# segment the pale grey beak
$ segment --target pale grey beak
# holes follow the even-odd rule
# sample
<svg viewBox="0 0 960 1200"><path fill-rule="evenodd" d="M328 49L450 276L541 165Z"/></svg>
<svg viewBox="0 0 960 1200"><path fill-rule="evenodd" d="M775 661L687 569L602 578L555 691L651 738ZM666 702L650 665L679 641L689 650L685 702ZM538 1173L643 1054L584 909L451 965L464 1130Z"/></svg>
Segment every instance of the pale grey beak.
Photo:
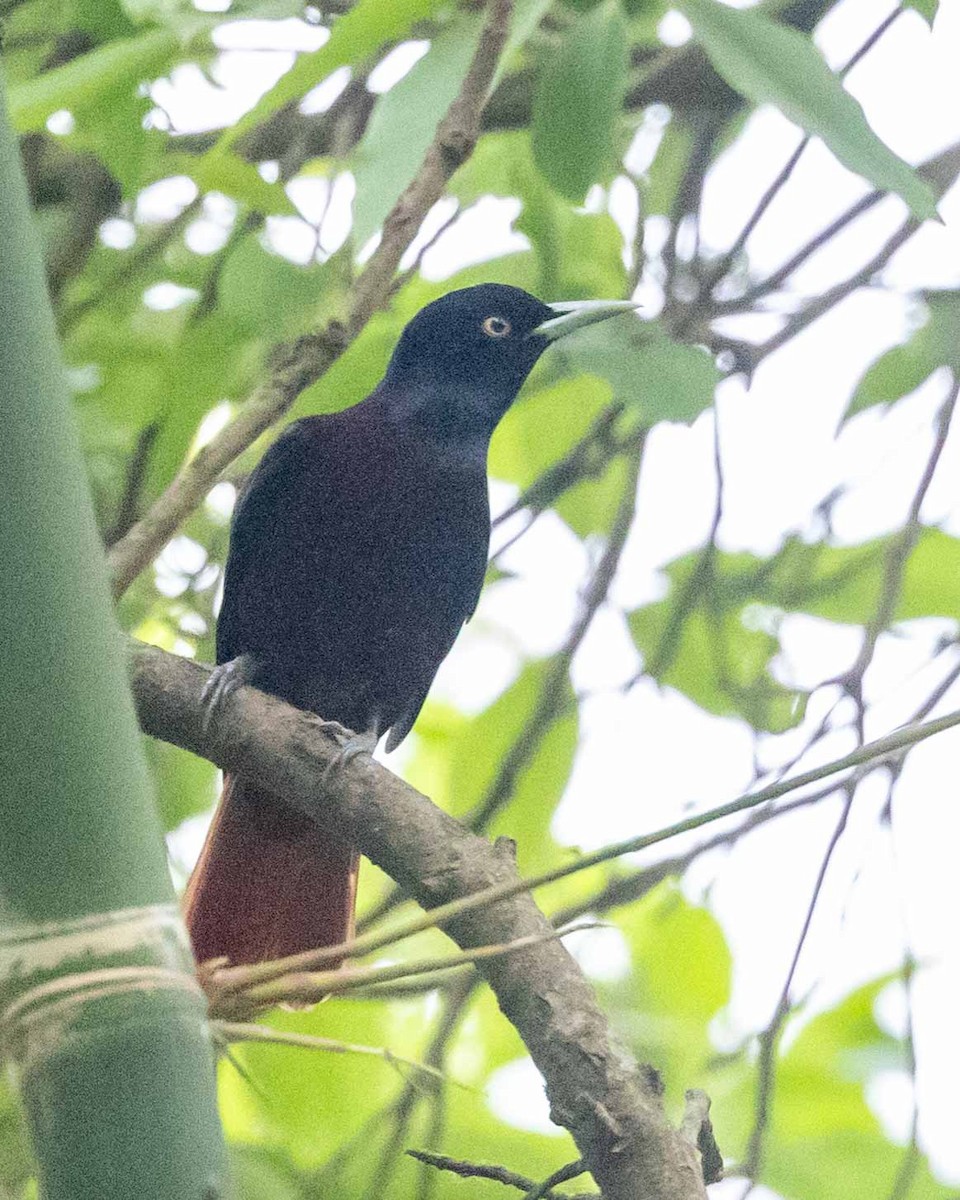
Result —
<svg viewBox="0 0 960 1200"><path fill-rule="evenodd" d="M634 311L640 306L632 301L573 301L552 303L548 307L559 315L544 322L535 329L532 333L552 341L576 330L626 312Z"/></svg>

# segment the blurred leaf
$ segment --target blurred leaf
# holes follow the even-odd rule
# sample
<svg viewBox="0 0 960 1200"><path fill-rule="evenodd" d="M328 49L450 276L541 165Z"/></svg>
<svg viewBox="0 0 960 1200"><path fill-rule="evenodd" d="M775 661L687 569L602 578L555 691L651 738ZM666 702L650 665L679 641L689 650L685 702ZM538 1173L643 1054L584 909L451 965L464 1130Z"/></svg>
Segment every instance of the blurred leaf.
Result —
<svg viewBox="0 0 960 1200"><path fill-rule="evenodd" d="M570 369L599 375L611 385L613 397L641 413L646 424L667 420L689 424L713 404L714 391L722 375L708 352L699 347L675 342L666 337L657 322L642 322L628 314L580 331L556 350L559 356L566 359Z"/></svg>
<svg viewBox="0 0 960 1200"><path fill-rule="evenodd" d="M210 810L217 794L217 769L214 764L168 743L145 737L143 742L155 787L157 810L165 832L174 829L186 818Z"/></svg>
<svg viewBox="0 0 960 1200"><path fill-rule="evenodd" d="M877 995L889 980L885 977L853 992L832 1010L814 1017L802 1030L778 1065L771 1134L765 1157L764 1181L786 1196L804 1200L827 1200L835 1195L834 1180L855 1177L860 1195L889 1195L905 1151L885 1138L878 1119L865 1102L864 1085L877 1068L907 1068L903 1046L878 1026L874 1012ZM935 1182L922 1155L909 1194L912 1200L945 1200L951 1191Z"/></svg>
<svg viewBox="0 0 960 1200"><path fill-rule="evenodd" d="M643 656L645 671L662 684L679 690L704 710L720 716L742 716L755 728L777 733L795 727L804 717L805 695L782 686L771 673L771 662L779 650L779 639L765 631L747 628L739 611L711 611L701 596L690 612L684 615L679 631L673 635L677 601L676 597L637 608L628 615L628 624L637 647ZM663 663L664 648L672 644L674 650Z"/></svg>
<svg viewBox="0 0 960 1200"><path fill-rule="evenodd" d="M281 182L267 182L254 165L229 154L215 155L208 154L200 157L184 155L168 155L163 162L164 175L182 173L193 179L201 192L217 191L260 213L268 215L282 215L299 216L298 210L289 198Z"/></svg>
<svg viewBox="0 0 960 1200"><path fill-rule="evenodd" d="M0 1197L21 1197L34 1171L34 1164L25 1123L20 1105L10 1087L10 1072L0 1078Z"/></svg>
<svg viewBox="0 0 960 1200"><path fill-rule="evenodd" d="M561 195L576 203L582 202L590 185L601 180L614 163L614 127L621 110L627 81L627 28L619 0L607 0L583 15L564 32L557 46L549 51L541 65L534 102L532 136L533 157L539 169Z"/></svg>
<svg viewBox="0 0 960 1200"><path fill-rule="evenodd" d="M762 583L755 598L791 611L801 611L846 623L863 624L873 620L881 601L886 555L896 535L848 547L804 543L798 539L788 540L774 562L761 568ZM960 613L960 541L939 529L928 527L922 531L903 572L901 594L893 616L895 620L935 617L957 618Z"/></svg>
<svg viewBox="0 0 960 1200"><path fill-rule="evenodd" d="M418 169L436 131L436 127L458 92L473 55L484 20L483 12L464 12L434 38L427 54L377 103L363 138L353 155L351 165L357 184L352 234L357 245L361 247L377 229Z"/></svg>
<svg viewBox="0 0 960 1200"><path fill-rule="evenodd" d="M906 8L912 9L920 14L926 21L928 25L932 26L934 20L938 9L938 0L901 0L902 6Z"/></svg>
<svg viewBox="0 0 960 1200"><path fill-rule="evenodd" d="M930 186L872 132L857 101L844 89L839 79L831 72L808 36L770 19L756 10L735 9L715 0L678 0L678 7L692 24L696 37L727 84L755 103L771 103L807 132L821 137L840 162L882 190L893 191L902 197L916 217L923 219L936 217L936 199Z"/></svg>
<svg viewBox="0 0 960 1200"><path fill-rule="evenodd" d="M530 735L530 723L542 696L544 684L554 669L556 659L550 658L527 663L514 683L481 714L469 722L452 746L446 808L455 815L463 815L482 801L498 776L504 759L516 741ZM507 835L518 840L521 869L526 873L536 872L556 860L555 845L549 835L549 823L569 779L578 740L578 712L571 685L565 679L562 698L563 714L553 720L517 781L508 804L488 829L490 836Z"/></svg>
<svg viewBox="0 0 960 1200"><path fill-rule="evenodd" d="M136 29L131 17L128 4L121 0L72 0L68 6L71 20L74 28L89 32L104 41L128 35ZM197 14L194 8L193 15Z"/></svg>
<svg viewBox="0 0 960 1200"><path fill-rule="evenodd" d="M533 389L516 404L498 429L491 448L490 469L492 475L526 488L573 449L609 404L612 395L609 385L595 376L576 375ZM608 531L622 496L622 461L607 466L597 477L584 479L564 491L551 505L578 536Z"/></svg>
<svg viewBox="0 0 960 1200"><path fill-rule="evenodd" d="M153 29L130 38L108 42L55 69L12 87L9 92L9 104L15 127L21 132L42 129L50 114L66 108L76 117L88 109L127 97L144 80L155 78L166 69L181 46L174 32L168 29Z"/></svg>
<svg viewBox="0 0 960 1200"><path fill-rule="evenodd" d="M746 553L714 552L711 571L687 602L689 607L666 665L658 665L667 630L671 628L678 596L685 592L701 558L699 552L677 559L665 569L671 584L671 597L629 613L629 626L649 672L654 667L654 678L685 693L705 710L723 715L743 714L756 728L777 731L793 727L803 716L804 696L781 686L770 674L770 665L779 648L775 633L778 611L805 613L838 622L864 625L875 619L881 600L887 554L897 534L846 548L789 538L775 556L765 560ZM929 617L957 618L960 613L960 541L935 528L924 529L906 563L894 617L896 621Z"/></svg>
<svg viewBox="0 0 960 1200"><path fill-rule="evenodd" d="M618 914L618 926L628 940L634 971L620 983L601 986L601 993L619 1032L626 1037L640 1061L655 1063L666 1080L670 1100L681 1100L685 1088L707 1086L704 1077L715 1052L708 1030L709 1023L731 999L732 957L719 923L707 909L687 903L675 882L670 880Z"/></svg>
<svg viewBox="0 0 960 1200"><path fill-rule="evenodd" d="M301 266L265 247L256 236L236 242L225 259L218 285L219 314L232 324L239 332L271 342L301 332L310 325L327 272L324 265Z"/></svg>
<svg viewBox="0 0 960 1200"><path fill-rule="evenodd" d="M428 18L444 5L447 0L393 0L386 6L379 0L359 0L347 12L335 20L330 37L318 51L299 56L292 67L245 115L223 134L206 156L218 157L235 144L246 132L262 124L266 118L291 102L298 102L309 91L339 67L347 65L359 65L381 46L402 37L415 22Z"/></svg>
<svg viewBox="0 0 960 1200"><path fill-rule="evenodd" d="M235 1200L303 1200L304 1195L299 1178L288 1156L278 1149L233 1144L230 1148L231 1179L236 1191Z"/></svg>
<svg viewBox="0 0 960 1200"><path fill-rule="evenodd" d="M653 161L644 178L642 217L657 215L668 216L672 213L678 191L693 148L693 131L689 124L671 118L664 131Z"/></svg>
<svg viewBox="0 0 960 1200"><path fill-rule="evenodd" d="M960 370L960 292L950 291L926 295L926 321L903 343L886 352L870 366L861 379L844 415L843 421L870 407L892 404L922 385L937 368L949 365L955 372Z"/></svg>

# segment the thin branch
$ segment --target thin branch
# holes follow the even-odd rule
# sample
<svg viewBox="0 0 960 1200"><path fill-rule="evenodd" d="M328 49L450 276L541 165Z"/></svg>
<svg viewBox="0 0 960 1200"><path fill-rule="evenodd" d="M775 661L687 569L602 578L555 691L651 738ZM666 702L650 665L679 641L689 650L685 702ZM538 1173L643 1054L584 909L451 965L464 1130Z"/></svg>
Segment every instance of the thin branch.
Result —
<svg viewBox="0 0 960 1200"><path fill-rule="evenodd" d="M286 1003L299 1004L314 1004L326 997L367 987L373 984L435 973L528 949L544 942L595 926L572 926L550 933L540 933L517 939L505 944L476 947L456 954L369 967L344 968L312 972L283 970L282 961L261 965L276 968L278 973L261 982L263 972L251 971L241 966L231 968L218 965L209 970L200 967L200 981L208 995L211 1015L215 1018L247 1017L255 1011ZM254 982L246 983L247 974L253 974Z"/></svg>
<svg viewBox="0 0 960 1200"><path fill-rule="evenodd" d="M920 227L921 221L909 216L889 238L869 262L846 279L809 302L787 321L775 335L752 350L751 356L754 367L765 358L798 335L801 331L824 315L859 288L868 285L874 276L913 235Z"/></svg>
<svg viewBox="0 0 960 1200"><path fill-rule="evenodd" d="M381 242L352 287L347 325L332 320L324 329L280 348L270 375L243 406L237 417L188 462L143 518L112 548L109 557L114 596L119 597L159 552L187 516L199 506L224 469L288 410L304 389L318 380L360 333L388 292L401 257L412 241L427 212L442 195L447 181L472 151L478 137L480 117L507 34L513 0L490 0L488 18L460 91L439 126L418 173L385 220Z"/></svg>
<svg viewBox="0 0 960 1200"><path fill-rule="evenodd" d="M160 256L201 210L203 197L199 194L176 215L167 222L151 237L130 252L119 267L104 282L96 293L81 300L65 309L59 318L58 326L61 336L65 334L88 312L106 299L116 295L117 291L133 280L143 268Z"/></svg>
<svg viewBox="0 0 960 1200"><path fill-rule="evenodd" d="M211 1025L214 1036L221 1036L230 1044L253 1042L317 1050L338 1054L352 1054L377 1057L394 1067L401 1066L443 1082L448 1082L447 1077L435 1067L397 1055L386 1047L376 1047L347 1043L324 1037L243 1022L235 1022L213 1019Z"/></svg>
<svg viewBox="0 0 960 1200"><path fill-rule="evenodd" d="M864 640L856 661L843 681L848 690L858 699L862 696L863 678L874 656L878 639L893 621L902 590L904 574L911 554L924 529L920 520L921 510L939 464L948 436L960 393L960 379L958 377L937 415L934 443L912 498L904 525L887 549L878 609L865 631Z"/></svg>
<svg viewBox="0 0 960 1200"><path fill-rule="evenodd" d="M889 194L885 191L877 189L860 198L795 252L785 263L766 278L752 285L741 296L714 302L711 315L715 317L752 309L756 301L775 291L813 255L863 214L875 206ZM931 158L918 166L917 173L923 178L934 184L939 194L943 194L955 180L960 159L960 147L954 145L941 154Z"/></svg>
<svg viewBox="0 0 960 1200"><path fill-rule="evenodd" d="M785 981L771 1020L760 1036L754 1123L742 1169L743 1174L751 1180L756 1180L762 1167L764 1143L771 1116L775 1079L776 1058L784 1025L791 1011L791 992L800 957L806 942L830 862L846 827L856 787L848 783L842 812L825 849Z"/></svg>
<svg viewBox="0 0 960 1200"><path fill-rule="evenodd" d="M545 1200L599 1200L598 1193L585 1193L578 1196L554 1192L552 1183L546 1190L538 1190L541 1186L534 1180L498 1165L479 1164L409 1148L405 1153L418 1161L437 1170L448 1172L463 1178L477 1178L490 1180L524 1192L528 1198L533 1194ZM563 1168L559 1178L550 1176L554 1184L576 1176L563 1173L571 1168ZM582 1174L585 1169L579 1162L577 1174Z"/></svg>

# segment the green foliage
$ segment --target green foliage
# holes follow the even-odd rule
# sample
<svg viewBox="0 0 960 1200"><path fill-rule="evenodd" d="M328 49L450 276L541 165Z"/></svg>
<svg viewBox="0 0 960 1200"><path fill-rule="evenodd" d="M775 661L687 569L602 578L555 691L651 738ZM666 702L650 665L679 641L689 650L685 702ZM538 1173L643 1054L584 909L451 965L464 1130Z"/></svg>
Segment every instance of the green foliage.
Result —
<svg viewBox="0 0 960 1200"><path fill-rule="evenodd" d="M269 371L273 349L346 314L359 255L413 177L469 65L484 18L482 6L438 0L372 0L320 10L330 38L295 61L234 125L189 136L167 131L150 89L190 65L220 81L219 24L228 18L264 35L305 11L288 0L234 2L227 15L200 13L187 0L36 0L6 8L4 62L19 130L45 151L32 186L50 259L81 228L53 291L100 528L115 537L153 503L210 432L209 418L237 413ZM745 115L770 102L874 186L900 194L918 216L933 213L932 191L881 143L805 32L779 23L794 7L681 0L699 45L664 46L657 36L663 0L517 0L480 141L445 189L460 210L449 239L462 257L441 280L410 270L332 368L296 398L286 420L357 403L377 384L403 326L420 307L451 289L490 280L516 284L550 300L614 298L661 288L663 305L582 331L546 354L492 443L490 475L522 494L545 479L561 482L531 503L561 518L591 572L619 511L638 430L653 429L645 454L655 456L659 438L696 438L706 426L723 373L708 280L716 263L670 225L695 210L704 170L743 133ZM422 1168L389 1152L418 1145L542 1178L578 1154L569 1138L520 1130L493 1113L485 1091L498 1070L524 1059L524 1046L488 991L478 987L446 1049L441 1122L435 1084L386 1059L262 1045L236 1046L219 1071L239 1197L264 1200L417 1195ZM785 613L869 628L881 607L902 534L841 546L814 527L766 554L699 549L667 563L663 598L637 607L623 570L600 610L631 634L647 675L712 715L735 718L757 734L783 734L802 722L808 695L784 682L778 659ZM721 1147L731 1162L744 1160L756 1107L756 1038L721 1056L715 1030L725 1022L734 964L718 919L669 880L639 902L599 913L621 932L630 960L621 978L598 984L603 1006L628 1048L663 1072L670 1115L678 1117L685 1087L707 1088ZM516 666L510 682L477 714L429 700L411 740L403 774L457 817L475 815L507 765L522 760L486 833L515 838L521 870L536 873L571 859L553 824L586 731L579 678L556 653L532 659L512 633L479 617L465 636L509 648ZM772 1122L759 1182L792 1200L848 1194L888 1196L903 1152L882 1130L864 1096L878 1069L903 1066L902 1051L872 1015L879 983L788 1029L777 1063ZM227 514L208 503L181 528L197 560L188 568L171 552L138 579L118 607L123 626L140 638L208 660L213 656L214 598L227 544ZM272 1013L270 1024L423 1059L436 1032L443 992L331 1001L308 1013ZM957 293L924 294L923 323L864 373L845 415L903 402L940 367L960 371ZM893 621L960 615L960 539L925 526L904 562ZM357 186L347 238L338 252L295 263L282 235L305 234L286 185L350 180ZM395 86L342 112L302 115L297 104L341 66L359 79L408 37L429 40L429 50ZM209 808L217 785L213 766L168 745L147 746L165 830ZM0 1093L0 1195L22 1198L30 1166L12 1104ZM599 891L631 869L618 862L573 876L543 895L545 905L593 912ZM517 245L456 238L492 196L511 203ZM634 133L661 128L642 175L631 177L620 159ZM398 961L451 948L435 931L384 952ZM625 796L645 794L644 730L636 730L635 774L616 783ZM388 879L364 865L360 907L368 909L393 888ZM436 1200L495 1190L440 1174L433 1180ZM273 428L226 471L236 486L278 430ZM910 1200L945 1196L921 1157ZM645 245L623 213L631 190L648 230ZM629 818L639 833L655 821L640 802ZM492 572L489 587L512 587L507 569ZM907 4L932 21L934 2ZM641 518L669 524L672 511Z"/></svg>
<svg viewBox="0 0 960 1200"><path fill-rule="evenodd" d="M919 13L926 21L928 25L932 25L938 9L938 0L902 0L903 7L911 9Z"/></svg>
<svg viewBox="0 0 960 1200"><path fill-rule="evenodd" d="M623 981L602 987L604 1000L614 1014L621 1034L633 1049L657 1067L667 1084L669 1104L676 1105L682 1101L684 1081L704 1080L716 1053L707 1030L710 1022L722 1011L730 999L732 959L722 929L707 909L689 904L673 882L665 883L623 913L618 923L629 945L633 969ZM682 944L685 952L678 957L672 948Z"/></svg>
<svg viewBox="0 0 960 1200"><path fill-rule="evenodd" d="M879 1069L907 1071L902 1045L879 1025L874 1012L878 995L890 982L886 976L853 992L833 1008L812 1017L781 1053L777 1065L771 1125L765 1144L765 1175L771 1187L788 1200L827 1200L835 1195L835 1179L855 1179L865 1195L885 1195L904 1164L906 1148L891 1143L866 1101L864 1088L872 1073ZM722 1072L732 1090L727 1094L718 1126L718 1135L734 1154L746 1148L747 1128L733 1129L729 1116L749 1111L756 1079L748 1079L742 1063L728 1063ZM918 1200L947 1200L952 1192L934 1179L923 1153L918 1153L909 1196Z"/></svg>
<svg viewBox="0 0 960 1200"><path fill-rule="evenodd" d="M931 187L920 179L911 167L892 153L870 128L859 105L832 74L808 38L754 11L735 9L714 0L681 0L678 6L689 19L697 37L719 73L734 88L755 103L771 103L807 132L821 137L843 164L866 178L879 189L897 192L920 219L936 216L936 203Z"/></svg>
<svg viewBox="0 0 960 1200"><path fill-rule="evenodd" d="M866 372L855 390L845 414L844 421L868 408L891 405L922 385L937 368L950 367L956 373L960 368L960 299L954 291L927 294L925 319L905 342L884 353Z"/></svg>
<svg viewBox="0 0 960 1200"><path fill-rule="evenodd" d="M574 202L582 202L590 185L599 178L605 179L613 166L614 135L627 81L627 44L625 20L618 0L604 0L569 26L558 45L550 48L541 71L534 103L532 147L535 163L559 193Z"/></svg>

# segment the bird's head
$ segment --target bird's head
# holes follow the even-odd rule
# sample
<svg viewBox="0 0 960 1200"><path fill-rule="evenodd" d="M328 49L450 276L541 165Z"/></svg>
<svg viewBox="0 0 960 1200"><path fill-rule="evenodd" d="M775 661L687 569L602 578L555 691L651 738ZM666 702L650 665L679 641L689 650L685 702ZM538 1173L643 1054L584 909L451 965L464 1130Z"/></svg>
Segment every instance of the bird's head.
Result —
<svg viewBox="0 0 960 1200"><path fill-rule="evenodd" d="M383 385L391 392L416 403L417 417L448 428L451 434L472 429L489 434L515 398L534 365L552 341L573 330L635 307L630 301L545 303L520 288L499 284L484 284L451 292L421 309L405 327L391 360Z"/></svg>

